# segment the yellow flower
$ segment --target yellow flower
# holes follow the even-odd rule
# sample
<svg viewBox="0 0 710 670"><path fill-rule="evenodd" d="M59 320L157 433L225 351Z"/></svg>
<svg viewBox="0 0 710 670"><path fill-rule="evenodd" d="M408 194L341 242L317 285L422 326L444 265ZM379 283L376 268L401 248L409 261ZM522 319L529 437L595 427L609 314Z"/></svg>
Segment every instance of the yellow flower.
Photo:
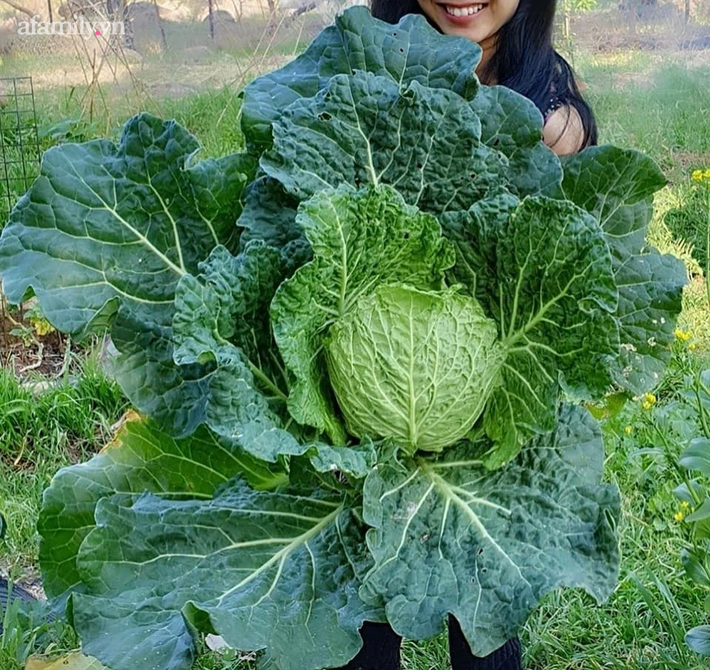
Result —
<svg viewBox="0 0 710 670"><path fill-rule="evenodd" d="M687 342L693 336L690 332L677 328L675 331L675 338L682 342Z"/></svg>
<svg viewBox="0 0 710 670"><path fill-rule="evenodd" d="M643 403L642 401L642 408L645 410L650 410L657 401L657 397L652 393L647 393L642 396Z"/></svg>
<svg viewBox="0 0 710 670"><path fill-rule="evenodd" d="M687 501L683 501L681 504L681 508L684 510L686 510L690 509L690 505Z"/></svg>
<svg viewBox="0 0 710 670"><path fill-rule="evenodd" d="M682 522L684 518L684 514L680 511L679 511L675 513L674 518L677 522Z"/></svg>
<svg viewBox="0 0 710 670"><path fill-rule="evenodd" d="M624 433L625 431L626 435L631 435L633 431L633 430L632 426L628 425L624 428Z"/></svg>
<svg viewBox="0 0 710 670"><path fill-rule="evenodd" d="M707 168L704 173L704 177L706 180L710 180L710 168Z"/></svg>
<svg viewBox="0 0 710 670"><path fill-rule="evenodd" d="M689 350L691 351L695 351L697 348L697 344L693 342L688 345Z"/></svg>
<svg viewBox="0 0 710 670"><path fill-rule="evenodd" d="M698 169L693 171L691 177L692 181L700 183L703 181L704 174L703 171Z"/></svg>

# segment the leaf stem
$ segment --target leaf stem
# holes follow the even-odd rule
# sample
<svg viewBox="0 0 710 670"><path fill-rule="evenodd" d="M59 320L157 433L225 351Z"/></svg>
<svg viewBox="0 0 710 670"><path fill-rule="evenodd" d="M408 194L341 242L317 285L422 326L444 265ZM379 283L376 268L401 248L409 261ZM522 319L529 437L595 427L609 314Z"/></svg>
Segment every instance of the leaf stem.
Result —
<svg viewBox="0 0 710 670"><path fill-rule="evenodd" d="M260 381L274 394L276 398L285 403L288 401L288 397L265 373L258 367L249 360L249 368L253 375Z"/></svg>

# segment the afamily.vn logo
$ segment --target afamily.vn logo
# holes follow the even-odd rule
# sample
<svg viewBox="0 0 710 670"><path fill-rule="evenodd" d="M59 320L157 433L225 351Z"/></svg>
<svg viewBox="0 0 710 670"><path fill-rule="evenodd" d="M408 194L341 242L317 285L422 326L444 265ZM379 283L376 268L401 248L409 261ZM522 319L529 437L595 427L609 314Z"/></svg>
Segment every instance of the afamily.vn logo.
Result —
<svg viewBox="0 0 710 670"><path fill-rule="evenodd" d="M48 35L81 36L86 40L95 37L109 37L113 35L125 35L125 24L121 21L108 21L88 22L83 17L75 21L55 21L51 22L39 20L40 16L35 14L30 21L18 21L18 35Z"/></svg>

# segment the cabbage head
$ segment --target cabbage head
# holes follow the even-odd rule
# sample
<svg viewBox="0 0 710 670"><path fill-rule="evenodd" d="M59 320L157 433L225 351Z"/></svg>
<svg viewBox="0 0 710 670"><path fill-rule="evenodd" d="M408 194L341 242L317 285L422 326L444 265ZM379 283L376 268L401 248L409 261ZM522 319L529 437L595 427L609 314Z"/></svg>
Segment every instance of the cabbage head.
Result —
<svg viewBox="0 0 710 670"><path fill-rule="evenodd" d="M327 345L327 359L331 382L350 433L359 437L374 436L393 439L411 453L418 451L440 451L462 439L479 417L497 382L504 357L502 348L497 342L497 328L495 322L486 317L477 301L452 289L444 291L424 291L401 285L386 285L359 301L356 308L332 327Z"/></svg>

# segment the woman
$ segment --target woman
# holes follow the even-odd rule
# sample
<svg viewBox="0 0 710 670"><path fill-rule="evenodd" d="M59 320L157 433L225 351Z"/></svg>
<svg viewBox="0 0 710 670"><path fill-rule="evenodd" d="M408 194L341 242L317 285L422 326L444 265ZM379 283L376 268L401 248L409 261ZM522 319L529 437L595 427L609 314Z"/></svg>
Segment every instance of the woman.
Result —
<svg viewBox="0 0 710 670"><path fill-rule="evenodd" d="M534 102L545 118L543 140L559 155L572 154L597 143L596 124L591 110L582 97L569 64L554 49L552 39L556 0L482 0L473 4L468 0L450 0L446 2L431 0L372 0L372 15L393 24L409 13L424 14L433 25L443 33L468 38L478 43L483 48L483 56L476 73L484 84L506 86L527 97Z"/></svg>
<svg viewBox="0 0 710 670"><path fill-rule="evenodd" d="M554 49L552 39L556 0L482 0L473 4L468 0L452 0L445 2L430 0L372 0L372 13L377 18L396 24L407 13L423 14L441 32L470 39L482 46L483 54L477 73L483 83L504 85L527 97L534 102L544 117L543 141L559 155L572 154L597 143L596 124L591 110L581 96L569 64ZM449 638L452 670L521 670L521 649L518 639L509 641L503 648L484 659L474 657L457 621L452 617L449 622ZM401 638L386 624L366 623L362 630L364 645L360 653L344 670L397 670L400 666Z"/></svg>

